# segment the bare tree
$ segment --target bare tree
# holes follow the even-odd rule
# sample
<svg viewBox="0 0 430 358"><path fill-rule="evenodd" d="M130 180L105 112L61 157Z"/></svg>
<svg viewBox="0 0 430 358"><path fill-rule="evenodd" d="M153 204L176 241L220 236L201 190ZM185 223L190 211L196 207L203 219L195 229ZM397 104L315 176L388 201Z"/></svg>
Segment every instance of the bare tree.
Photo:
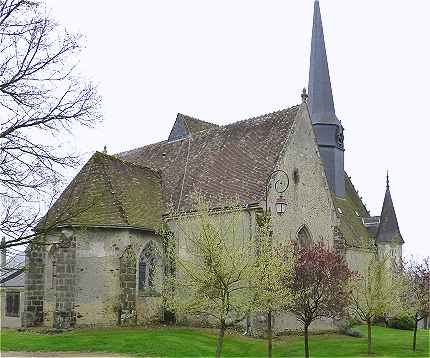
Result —
<svg viewBox="0 0 430 358"><path fill-rule="evenodd" d="M77 166L79 159L77 155L63 151L59 138L74 129L76 125L92 126L102 118L99 111L100 100L95 87L89 82L84 81L77 71L77 59L82 47L82 39L80 35L67 32L49 16L43 0L0 0L0 203L1 234L6 237L6 243L2 248L29 243L36 236L32 230L40 219L41 215L57 196L62 187L62 173L64 168ZM48 231L55 227L56 223L44 226L44 231ZM62 215L61 220L71 213Z"/></svg>
<svg viewBox="0 0 430 358"><path fill-rule="evenodd" d="M414 331L412 348L415 353L416 349L416 342L418 323L426 317L430 317L430 258L426 257L422 263L416 261L412 261L407 264L404 273L405 283L402 296L402 301L404 304L404 312L414 319Z"/></svg>

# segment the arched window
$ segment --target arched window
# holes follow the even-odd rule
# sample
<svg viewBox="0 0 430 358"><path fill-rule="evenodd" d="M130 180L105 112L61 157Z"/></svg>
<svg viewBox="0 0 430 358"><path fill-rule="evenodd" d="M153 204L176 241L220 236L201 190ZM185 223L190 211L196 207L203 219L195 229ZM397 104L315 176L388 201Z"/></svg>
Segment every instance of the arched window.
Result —
<svg viewBox="0 0 430 358"><path fill-rule="evenodd" d="M151 289L154 288L155 274L157 264L156 247L152 241L145 246L140 255L139 264L139 290Z"/></svg>
<svg viewBox="0 0 430 358"><path fill-rule="evenodd" d="M297 241L300 249L301 248L302 248L310 246L312 242L311 236L309 231L305 225L303 225L300 229L297 234Z"/></svg>
<svg viewBox="0 0 430 358"><path fill-rule="evenodd" d="M48 266L47 272L50 277L48 277L48 282L50 282L50 288L55 290L56 286L56 281L57 271L56 267L57 261L56 257L57 245L53 244L48 253L48 262L49 268Z"/></svg>

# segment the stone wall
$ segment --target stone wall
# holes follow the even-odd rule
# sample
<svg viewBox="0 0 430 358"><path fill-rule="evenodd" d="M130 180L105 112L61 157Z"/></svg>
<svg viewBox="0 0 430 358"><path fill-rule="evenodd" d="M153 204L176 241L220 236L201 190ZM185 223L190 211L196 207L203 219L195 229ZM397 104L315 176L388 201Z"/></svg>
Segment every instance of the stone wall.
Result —
<svg viewBox="0 0 430 358"><path fill-rule="evenodd" d="M394 242L392 243L387 243L383 242L385 243L378 243L377 246L378 256L381 258L385 256L388 257L392 258L392 259L397 265L401 264L402 260L402 244Z"/></svg>
<svg viewBox="0 0 430 358"><path fill-rule="evenodd" d="M76 284L75 276L76 260L76 242L75 238L64 238L59 244L55 253L56 267L55 285L56 295L56 302L53 327L60 329L69 328L74 326L76 321L76 316L74 307Z"/></svg>
<svg viewBox="0 0 430 358"><path fill-rule="evenodd" d="M375 250L368 249L348 247L346 251L345 257L349 267L352 270L359 273L366 273L369 263L371 259L375 254Z"/></svg>
<svg viewBox="0 0 430 358"><path fill-rule="evenodd" d="M136 324L137 315L136 314L136 284L137 280L136 269L137 263L136 256L132 248L128 247L120 258L120 273L119 277L121 294L120 295L120 304L119 319L118 323L121 325L125 325Z"/></svg>
<svg viewBox="0 0 430 358"><path fill-rule="evenodd" d="M274 168L284 170L289 178L289 187L282 195L287 204L286 212L282 215L276 214L275 203L279 196L272 186L269 192L269 206L271 210L275 236L284 241L293 241L297 239L297 235L300 229L305 226L310 235L313 242L323 240L330 248L334 246L333 237L334 229L338 224L332 199L325 175L323 162L321 161L311 122L306 108L303 104L297 115L296 119L277 164Z"/></svg>
<svg viewBox="0 0 430 358"><path fill-rule="evenodd" d="M337 254L345 258L346 258L346 253L347 247L345 238L341 231L338 227L335 227L334 230L333 239L334 249Z"/></svg>
<svg viewBox="0 0 430 358"><path fill-rule="evenodd" d="M44 286L45 282L44 278L45 254L45 246L34 244L27 249L26 260L25 288L24 301L23 326L35 326L43 324L44 304Z"/></svg>
<svg viewBox="0 0 430 358"><path fill-rule="evenodd" d="M52 273L52 258L48 258L45 265L46 279L45 289L44 312L45 318L44 325L51 327L56 324L56 310L61 307L61 312L70 312L70 320L76 327L85 326L116 326L120 321L120 312L123 305L121 283L125 276L121 277L120 258L128 247L132 250L137 258L145 245L151 240L157 242L161 241L156 235L149 232L129 229L78 228L74 229L63 229L62 232L53 233L46 238L51 243L60 242L64 237L72 238L76 241L75 256L75 264L69 268L74 270L74 277L66 268L64 274L71 274L66 280L74 280L74 291L69 291L74 299L67 302L62 299L58 301L61 305L57 305L57 288L51 288ZM157 295L151 295L135 290L137 325L160 319L161 303ZM132 282L125 282L125 286L131 289ZM132 294L130 289L128 302L130 307ZM73 258L73 253L68 249L69 258ZM64 293L71 287L62 287ZM59 276L57 263L57 274ZM147 307L152 307L149 311ZM63 307L68 309L63 311Z"/></svg>

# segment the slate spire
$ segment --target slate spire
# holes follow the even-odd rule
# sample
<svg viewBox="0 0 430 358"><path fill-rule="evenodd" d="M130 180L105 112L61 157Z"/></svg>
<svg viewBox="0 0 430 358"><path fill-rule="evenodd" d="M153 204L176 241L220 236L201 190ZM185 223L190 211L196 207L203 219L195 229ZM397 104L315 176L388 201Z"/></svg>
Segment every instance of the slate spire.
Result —
<svg viewBox="0 0 430 358"><path fill-rule="evenodd" d="M326 124L333 123L338 124L339 122L336 116L331 84L327 56L322 22L319 1L314 2L314 11L312 35L311 53L308 88L309 96L309 107L312 123L322 123Z"/></svg>
<svg viewBox="0 0 430 358"><path fill-rule="evenodd" d="M344 150L344 137L343 128L336 115L332 91L323 29L319 1L315 1L314 6L310 63L308 90L308 107L322 160L324 164L325 172L330 190L338 197L343 198L345 194Z"/></svg>
<svg viewBox="0 0 430 358"><path fill-rule="evenodd" d="M382 210L380 219L380 223L378 231L376 238L377 243L396 243L403 244L404 241L400 232L396 214L390 191L389 179L388 172L387 173L386 191Z"/></svg>

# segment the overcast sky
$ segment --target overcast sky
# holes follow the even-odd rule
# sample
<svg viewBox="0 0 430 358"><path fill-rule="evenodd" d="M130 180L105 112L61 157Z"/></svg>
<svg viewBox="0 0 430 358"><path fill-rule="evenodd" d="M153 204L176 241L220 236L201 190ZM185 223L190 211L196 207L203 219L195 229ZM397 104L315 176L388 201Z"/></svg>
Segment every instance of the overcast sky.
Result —
<svg viewBox="0 0 430 358"><path fill-rule="evenodd" d="M178 112L219 124L225 124L299 104L301 88L307 86L313 6L313 0L278 1L224 0L209 1L199 0L144 1L48 0L53 16L70 30L80 32L86 36L86 49L81 62L81 72L98 84L103 100L104 122L94 130L78 130L69 144L88 158L95 150L102 150L105 144L111 154L167 139ZM377 0L320 0L336 111L345 128L345 167L372 215L380 215L385 189L385 171L390 170L392 194L402 234L405 240L404 253L423 256L430 254L430 238L427 232L429 198L429 93L430 75L429 24L430 2L426 0L392 1Z"/></svg>

